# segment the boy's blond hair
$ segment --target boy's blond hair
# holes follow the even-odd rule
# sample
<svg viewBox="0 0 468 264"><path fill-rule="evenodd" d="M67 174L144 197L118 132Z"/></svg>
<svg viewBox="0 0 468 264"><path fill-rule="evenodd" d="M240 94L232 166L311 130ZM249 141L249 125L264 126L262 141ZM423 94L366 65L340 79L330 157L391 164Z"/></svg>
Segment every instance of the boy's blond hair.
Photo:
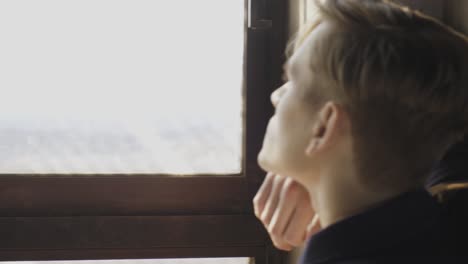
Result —
<svg viewBox="0 0 468 264"><path fill-rule="evenodd" d="M333 100L343 105L351 117L356 161L364 182L375 188L411 188L422 185L432 166L445 152L449 146L461 139L467 131L468 123L468 41L466 37L434 19L420 13L384 0L317 0L317 19L290 43L289 50L297 49L318 24L327 21L333 23L333 31L323 38L314 42L314 54L310 61L310 71L321 80L308 91L306 98L313 104Z"/></svg>

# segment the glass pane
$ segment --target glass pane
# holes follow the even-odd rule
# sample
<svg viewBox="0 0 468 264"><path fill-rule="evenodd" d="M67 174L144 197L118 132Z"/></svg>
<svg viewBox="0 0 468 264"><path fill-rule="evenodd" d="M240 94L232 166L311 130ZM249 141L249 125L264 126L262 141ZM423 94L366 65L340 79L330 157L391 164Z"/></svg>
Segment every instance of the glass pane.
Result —
<svg viewBox="0 0 468 264"><path fill-rule="evenodd" d="M191 259L153 259L131 260L98 260L76 261L30 261L8 262L0 262L0 264L221 264L254 264L254 260L251 258L193 258Z"/></svg>
<svg viewBox="0 0 468 264"><path fill-rule="evenodd" d="M244 0L190 0L166 1L141 0L0 0L0 88L0 173L168 173L175 174L210 173L239 173L241 169L242 101L242 78L244 38Z"/></svg>

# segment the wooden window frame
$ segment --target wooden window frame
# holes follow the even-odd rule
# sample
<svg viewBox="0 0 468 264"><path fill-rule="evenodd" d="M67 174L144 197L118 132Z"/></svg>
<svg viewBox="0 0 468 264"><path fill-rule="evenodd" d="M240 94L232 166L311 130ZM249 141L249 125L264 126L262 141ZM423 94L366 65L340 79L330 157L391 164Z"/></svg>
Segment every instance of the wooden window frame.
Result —
<svg viewBox="0 0 468 264"><path fill-rule="evenodd" d="M244 122L242 174L238 175L196 175L188 177L165 175L143 175L139 174L125 175L32 175L0 174L0 260L50 260L115 259L210 257L254 257L257 264L270 263L284 263L285 253L274 249L265 230L253 213L252 200L263 179L265 173L257 166L257 154L261 148L264 132L273 108L268 98L273 89L281 84L282 65L285 59L284 52L287 36L287 26L288 2L281 0L245 0L246 15L251 2L256 18L268 22L265 27L247 27L247 17L245 22L246 32L244 74L245 115Z"/></svg>

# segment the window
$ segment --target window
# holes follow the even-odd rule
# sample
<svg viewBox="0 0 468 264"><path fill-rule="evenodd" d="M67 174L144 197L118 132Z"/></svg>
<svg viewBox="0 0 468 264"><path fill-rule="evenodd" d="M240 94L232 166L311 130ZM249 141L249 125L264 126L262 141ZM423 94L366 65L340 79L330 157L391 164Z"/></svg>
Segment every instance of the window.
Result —
<svg viewBox="0 0 468 264"><path fill-rule="evenodd" d="M4 158L0 163L0 228L4 231L0 243L0 260L115 259L225 257L254 257L257 263L264 263L278 252L271 249L266 232L253 215L251 201L265 174L257 166L256 157L261 145L265 127L272 110L268 95L279 83L285 43L287 3L279 0L186 1L110 0L39 1L22 0L1 2L0 33L7 40L0 43L1 88L9 89L0 100L0 145Z"/></svg>
<svg viewBox="0 0 468 264"><path fill-rule="evenodd" d="M241 159L242 74L244 35L243 25L244 17L244 3L238 0L223 2L213 0L193 1L67 1L49 0L45 1L17 1L2 3L2 31L1 70L4 76L0 81L3 93L0 98L1 144L3 152L9 155L0 162L0 171L6 173L113 173L161 173L182 174L205 173L240 173ZM217 20L218 33L212 34L215 29L209 25ZM198 10L217 10L200 16ZM169 28L166 21L171 21ZM181 19L174 20L175 15Z"/></svg>

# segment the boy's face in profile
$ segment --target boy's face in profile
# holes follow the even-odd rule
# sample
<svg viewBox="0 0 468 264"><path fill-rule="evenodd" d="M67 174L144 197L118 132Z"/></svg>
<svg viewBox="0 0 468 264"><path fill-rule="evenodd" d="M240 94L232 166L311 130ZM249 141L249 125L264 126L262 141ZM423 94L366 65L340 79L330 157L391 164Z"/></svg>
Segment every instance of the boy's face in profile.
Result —
<svg viewBox="0 0 468 264"><path fill-rule="evenodd" d="M275 108L275 113L269 122L264 139L262 148L258 156L259 165L266 171L292 177L300 181L301 176L307 171L307 175L311 173L313 168L309 158L306 154L306 149L310 144L313 137L312 129L317 118L317 113L312 112L305 99L305 94L315 87L318 76L315 76L310 67L310 59L314 54L314 42L319 39L332 28L325 22L317 26L309 35L304 42L291 58L285 68L288 79L286 83L271 94L271 101Z"/></svg>

